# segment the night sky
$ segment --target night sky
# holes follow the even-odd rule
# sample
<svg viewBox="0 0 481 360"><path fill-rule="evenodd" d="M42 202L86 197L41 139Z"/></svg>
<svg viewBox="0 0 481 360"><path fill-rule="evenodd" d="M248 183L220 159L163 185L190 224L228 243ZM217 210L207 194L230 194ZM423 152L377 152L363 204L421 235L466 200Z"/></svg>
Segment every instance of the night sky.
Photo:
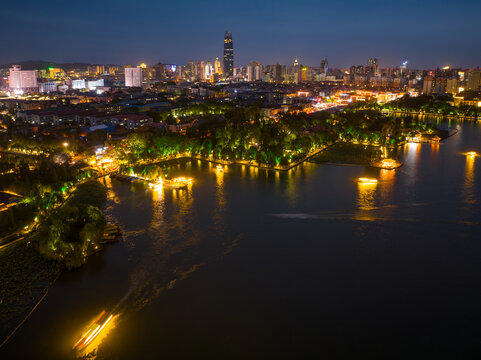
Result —
<svg viewBox="0 0 481 360"><path fill-rule="evenodd" d="M266 64L292 64L295 57L304 65L319 66L321 57L328 57L330 67L345 67L355 64L366 64L368 57L378 57L381 67L398 65L407 58L410 68L433 68L446 65L465 67L481 65L481 32L480 28L481 0L351 1L290 0L218 1L164 1L128 0L39 1L3 0L0 9L0 63L28 60L45 60L57 62L77 62L129 64L144 62L151 64L158 62L184 64L189 60L212 60L217 56L221 58L225 30L230 29L233 35L236 66L245 65L253 60Z"/></svg>

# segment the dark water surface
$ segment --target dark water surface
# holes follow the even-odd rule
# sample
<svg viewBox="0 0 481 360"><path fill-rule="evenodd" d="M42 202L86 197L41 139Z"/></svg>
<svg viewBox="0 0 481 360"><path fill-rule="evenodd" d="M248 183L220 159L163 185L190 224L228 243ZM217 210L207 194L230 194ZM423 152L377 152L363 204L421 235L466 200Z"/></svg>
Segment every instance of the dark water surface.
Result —
<svg viewBox="0 0 481 360"><path fill-rule="evenodd" d="M99 359L348 359L364 357L390 359L479 359L481 355L481 158L468 158L462 154L473 149L481 153L481 128L471 123L461 123L458 134L438 145L409 143L401 152L406 165L395 171L306 163L289 172L279 173L238 166L227 167L225 173L218 174L213 165L195 161L167 168L171 176L189 176L195 179L191 188L182 191L165 189L160 192L107 179L110 190L107 210L110 220L121 225L124 235L120 242L109 246L80 270L63 274L38 309L0 352L0 358L66 359L76 357L70 349L85 325L103 309L114 311L116 317L99 346L92 347ZM378 185L361 185L355 180L361 176L378 177Z"/></svg>

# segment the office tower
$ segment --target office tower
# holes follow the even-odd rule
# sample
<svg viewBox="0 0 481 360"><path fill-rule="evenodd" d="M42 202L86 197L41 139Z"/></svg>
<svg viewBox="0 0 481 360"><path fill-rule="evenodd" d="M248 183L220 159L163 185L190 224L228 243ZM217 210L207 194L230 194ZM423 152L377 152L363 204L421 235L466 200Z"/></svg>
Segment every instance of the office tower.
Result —
<svg viewBox="0 0 481 360"><path fill-rule="evenodd" d="M205 78L205 62L203 61L198 61L197 66L197 79L202 80L206 79Z"/></svg>
<svg viewBox="0 0 481 360"><path fill-rule="evenodd" d="M379 74L379 70L378 59L376 57L368 59L368 65L366 69L366 74L372 76L378 76Z"/></svg>
<svg viewBox="0 0 481 360"><path fill-rule="evenodd" d="M230 78L233 77L234 61L234 53L232 35L230 31L226 31L224 40L224 44L223 67L223 71L226 78Z"/></svg>
<svg viewBox="0 0 481 360"><path fill-rule="evenodd" d="M468 74L467 83L467 90L477 90L481 85L481 70L477 69L475 70L470 70Z"/></svg>
<svg viewBox="0 0 481 360"><path fill-rule="evenodd" d="M37 83L36 71L32 70L21 70L21 65L13 65L10 69L10 74L8 79L9 83L9 89L15 92L24 92L30 90L35 90L38 88Z"/></svg>
<svg viewBox="0 0 481 360"><path fill-rule="evenodd" d="M215 74L220 74L218 75L222 74L222 69L220 61L218 57L216 57L214 64L214 70Z"/></svg>
<svg viewBox="0 0 481 360"><path fill-rule="evenodd" d="M207 62L205 66L204 72L205 71L204 75L204 79L209 80L211 80L211 77L213 77L214 71L214 69L211 63L209 62Z"/></svg>
<svg viewBox="0 0 481 360"><path fill-rule="evenodd" d="M439 94L443 94L446 92L447 80L446 78L440 77L436 77L435 80L434 89L434 93Z"/></svg>
<svg viewBox="0 0 481 360"><path fill-rule="evenodd" d="M404 61L400 67L400 75L402 76L406 74L408 61Z"/></svg>
<svg viewBox="0 0 481 360"><path fill-rule="evenodd" d="M263 80L263 76L262 65L259 64L254 67L254 77L255 81L261 81Z"/></svg>
<svg viewBox="0 0 481 360"><path fill-rule="evenodd" d="M281 82L283 80L282 71L282 67L278 62L273 68L273 80L277 82Z"/></svg>
<svg viewBox="0 0 481 360"><path fill-rule="evenodd" d="M187 80L194 81L196 77L196 67L194 61L190 60L191 61L188 61L186 66L185 69L185 77Z"/></svg>
<svg viewBox="0 0 481 360"><path fill-rule="evenodd" d="M320 65L320 73L323 73L327 75L328 69L328 62L327 58L325 58L321 60Z"/></svg>
<svg viewBox="0 0 481 360"><path fill-rule="evenodd" d="M142 87L142 81L143 77L141 68L126 67L125 70L125 86L128 87Z"/></svg>
<svg viewBox="0 0 481 360"><path fill-rule="evenodd" d="M254 66L248 65L246 69L246 75L247 81L254 81Z"/></svg>
<svg viewBox="0 0 481 360"><path fill-rule="evenodd" d="M427 95L432 94L434 85L433 77L425 77L423 83L423 93Z"/></svg>

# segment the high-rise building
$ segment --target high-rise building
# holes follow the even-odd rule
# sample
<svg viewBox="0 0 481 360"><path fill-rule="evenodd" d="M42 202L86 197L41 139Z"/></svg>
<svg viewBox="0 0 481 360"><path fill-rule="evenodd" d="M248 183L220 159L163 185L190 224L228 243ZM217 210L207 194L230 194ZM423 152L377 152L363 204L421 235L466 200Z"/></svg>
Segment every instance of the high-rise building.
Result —
<svg viewBox="0 0 481 360"><path fill-rule="evenodd" d="M481 85L481 70L477 69L475 70L470 70L468 74L467 83L467 90L477 90Z"/></svg>
<svg viewBox="0 0 481 360"><path fill-rule="evenodd" d="M320 73L323 73L327 75L328 69L328 62L327 58L325 58L321 60L320 65Z"/></svg>
<svg viewBox="0 0 481 360"><path fill-rule="evenodd" d="M223 71L226 78L232 78L233 76L234 62L234 51L233 44L232 35L230 31L226 31L224 41L223 67Z"/></svg>
<svg viewBox="0 0 481 360"><path fill-rule="evenodd" d="M379 70L378 59L375 57L373 58L368 59L368 64L366 68L366 74L370 76L379 76Z"/></svg>
<svg viewBox="0 0 481 360"><path fill-rule="evenodd" d="M281 82L283 80L282 71L282 67L278 62L273 68L273 80L277 82Z"/></svg>
<svg viewBox="0 0 481 360"><path fill-rule="evenodd" d="M21 92L37 90L38 88L37 83L36 70L21 70L21 65L13 65L10 69L10 74L8 79L9 83L9 89L15 92Z"/></svg>
<svg viewBox="0 0 481 360"><path fill-rule="evenodd" d="M142 68L135 67L137 68L130 67L126 67L125 70L125 86L128 87L142 87L142 81L143 77L142 72Z"/></svg>
<svg viewBox="0 0 481 360"><path fill-rule="evenodd" d="M205 66L204 71L205 71L204 75L204 79L209 80L213 80L214 69L210 61L208 61Z"/></svg>
<svg viewBox="0 0 481 360"><path fill-rule="evenodd" d="M452 78L454 79L448 79L446 83L446 93L455 94L457 94L459 91L459 84L460 84L458 79Z"/></svg>
<svg viewBox="0 0 481 360"><path fill-rule="evenodd" d="M423 81L423 93L427 95L432 94L433 92L434 84L433 77L428 77L425 77Z"/></svg>
<svg viewBox="0 0 481 360"><path fill-rule="evenodd" d="M194 61L190 60L191 61L188 61L184 71L185 77L187 80L194 81L196 77L196 67Z"/></svg>
<svg viewBox="0 0 481 360"><path fill-rule="evenodd" d="M222 74L222 69L220 61L218 57L216 57L214 64L214 70L215 74L220 74L218 75Z"/></svg>
<svg viewBox="0 0 481 360"><path fill-rule="evenodd" d="M400 67L400 74L401 76L405 75L407 71L407 67L408 61L404 61Z"/></svg>
<svg viewBox="0 0 481 360"><path fill-rule="evenodd" d="M203 61L198 61L197 66L197 79L202 80L206 79L205 78L205 62Z"/></svg>

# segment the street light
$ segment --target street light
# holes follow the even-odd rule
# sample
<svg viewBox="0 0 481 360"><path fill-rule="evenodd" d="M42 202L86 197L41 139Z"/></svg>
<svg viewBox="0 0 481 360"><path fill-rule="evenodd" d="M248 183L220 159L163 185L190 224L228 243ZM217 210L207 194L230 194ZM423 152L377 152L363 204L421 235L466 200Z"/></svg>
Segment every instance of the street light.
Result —
<svg viewBox="0 0 481 360"><path fill-rule="evenodd" d="M64 147L68 147L69 143L68 142L64 142L63 145Z"/></svg>

